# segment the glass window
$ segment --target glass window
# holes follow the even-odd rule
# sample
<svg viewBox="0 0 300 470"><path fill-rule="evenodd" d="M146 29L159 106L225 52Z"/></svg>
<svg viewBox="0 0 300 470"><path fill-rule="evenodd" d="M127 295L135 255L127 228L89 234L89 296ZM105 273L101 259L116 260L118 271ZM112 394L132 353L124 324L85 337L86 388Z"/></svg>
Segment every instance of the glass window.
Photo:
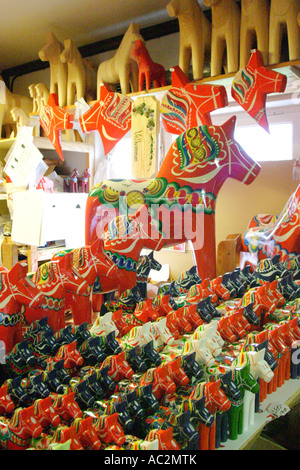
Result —
<svg viewBox="0 0 300 470"><path fill-rule="evenodd" d="M236 127L235 134L235 140L238 141L243 148L248 154L250 156L257 161L267 161L290 160L293 158L293 124L290 123L269 124L270 135L264 129L259 126L254 126Z"/></svg>

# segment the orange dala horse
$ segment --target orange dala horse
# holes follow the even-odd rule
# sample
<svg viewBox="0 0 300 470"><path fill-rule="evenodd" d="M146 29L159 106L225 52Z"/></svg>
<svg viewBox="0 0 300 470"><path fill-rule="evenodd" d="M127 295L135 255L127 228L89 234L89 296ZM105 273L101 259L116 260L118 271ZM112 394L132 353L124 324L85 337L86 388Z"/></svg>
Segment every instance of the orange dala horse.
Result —
<svg viewBox="0 0 300 470"><path fill-rule="evenodd" d="M215 206L218 194L224 182L230 177L249 185L257 176L261 167L245 153L241 147L234 139L234 134L236 118L232 117L221 126L205 125L189 129L178 137L169 150L156 177L149 180L110 180L104 181L95 186L89 194L86 209L86 243L90 244L97 238L101 237L108 223L122 212L134 213L141 206L145 204L154 222L161 221L160 229L165 241L165 246L171 246L191 240L193 245L199 276L212 279L216 277L215 220ZM189 216L189 223L185 223Z"/></svg>

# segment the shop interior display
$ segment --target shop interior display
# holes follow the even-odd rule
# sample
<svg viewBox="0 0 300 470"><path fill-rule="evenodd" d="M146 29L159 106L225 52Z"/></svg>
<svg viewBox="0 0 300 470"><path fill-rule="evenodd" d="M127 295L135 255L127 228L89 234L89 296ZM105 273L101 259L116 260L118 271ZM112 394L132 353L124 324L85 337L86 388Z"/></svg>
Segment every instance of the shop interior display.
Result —
<svg viewBox="0 0 300 470"><path fill-rule="evenodd" d="M134 179L107 179L96 184L87 196L84 247L60 251L29 275L27 263L19 262L11 269L0 267L0 349L4 345L4 358L0 362L0 448L14 450L34 449L73 450L213 450L222 447L229 440L235 441L254 424L264 400L287 382L300 379L300 365L292 359L299 356L300 324L299 186L291 196L280 215L258 214L250 222L242 242L243 249L257 255L257 266L247 265L216 276L215 208L220 190L229 177L249 186L259 175L260 165L248 155L234 137L237 116L230 117L223 125L214 125L211 112L229 106L226 88L222 85L195 82L203 78L204 62L208 52L212 76L220 75L223 69L234 75L231 87L232 97L265 131L269 131L265 100L270 93L284 93L288 77L267 67L280 61L280 25L285 24L288 35L290 60L300 59L299 0L265 2L241 0L241 9L234 0L202 0L211 10L211 25L196 0L171 0L167 6L168 14L179 21L179 64L171 68L171 84L160 102L153 96L132 97L129 93L165 87L167 78L164 66L153 61L137 24L130 25L113 57L100 63L97 73L91 62L81 56L72 38L61 43L52 32L46 36L46 45L38 53L41 60L50 62L50 89L40 82L29 87L30 98L13 95L1 81L6 98L0 106L0 125L9 137L13 123L17 133L25 124L38 132L39 124L63 162L61 135L63 131L80 130L83 135L95 131L99 132L105 157L131 129L132 135ZM159 286L157 296L148 296L149 270L160 270L162 265L155 258L155 252L187 241L192 243L196 264L172 281ZM92 171L87 168L81 175L73 165L73 171L64 181L64 192L87 192ZM160 117L167 133L176 135L159 168L157 151ZM44 177L38 187L47 191L47 181ZM254 35L258 48L251 51ZM193 82L188 78L192 62Z"/></svg>
<svg viewBox="0 0 300 470"><path fill-rule="evenodd" d="M79 449L136 449L183 450L219 449L228 440L235 440L254 423L261 403L287 381L299 378L300 371L291 358L297 350L300 334L298 323L299 271L288 263L280 263L280 274L272 282L275 260L270 259L268 273L259 269L254 272L248 267L228 273L222 278L222 289L213 290L214 282L208 283L217 300L212 304L210 295L194 303L187 300L202 280L195 276L194 270L185 273L175 282L182 287L178 295L161 294L156 298L144 298L157 315L156 320L143 321L134 314L139 307L137 301L130 314L120 303L121 316L132 316L129 332L121 332L115 324L113 311L98 317L94 324L68 325L54 333L46 317L35 320L24 330L22 341L17 343L6 356L6 364L1 366L0 405L1 415L0 446L10 449L59 449L61 444L72 450ZM250 295L252 301L246 305L244 299ZM86 431L74 433L73 427ZM193 315L181 315L192 309ZM224 302L225 291L229 296ZM132 327L134 319L138 326ZM227 326L222 325L228 319Z"/></svg>

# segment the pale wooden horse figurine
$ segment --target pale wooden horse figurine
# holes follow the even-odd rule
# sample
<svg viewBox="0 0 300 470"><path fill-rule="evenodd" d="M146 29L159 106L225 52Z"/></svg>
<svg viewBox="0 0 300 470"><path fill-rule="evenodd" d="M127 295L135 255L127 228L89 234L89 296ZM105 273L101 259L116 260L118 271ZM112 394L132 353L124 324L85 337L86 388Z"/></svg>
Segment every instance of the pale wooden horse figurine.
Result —
<svg viewBox="0 0 300 470"><path fill-rule="evenodd" d="M172 0L167 4L167 9L169 16L178 18L180 34L179 37L180 46L179 57L179 65L182 71L188 76L190 64L192 62L194 80L201 79L203 76L203 70L205 54L206 50L210 50L211 42L211 26L198 4L197 0Z"/></svg>
<svg viewBox="0 0 300 470"><path fill-rule="evenodd" d="M62 62L67 64L68 69L67 92L67 105L69 106L74 105L75 101L85 97L86 87L86 74L84 65L83 60L80 53L78 49L75 45L72 39L68 39L64 41L64 49L60 55L60 59Z"/></svg>
<svg viewBox="0 0 300 470"><path fill-rule="evenodd" d="M269 64L276 64L280 62L281 58L282 28L286 27L288 36L289 54L289 60L295 60L300 58L300 30L297 18L298 14L300 11L300 0L271 0L270 15L269 44Z"/></svg>
<svg viewBox="0 0 300 470"><path fill-rule="evenodd" d="M211 7L212 13L212 32L211 55L211 76L221 75L225 49L227 52L227 59L226 72L229 73L237 72L239 68L239 49L240 27L240 21L241 15L240 10L235 0L203 0L203 2L206 6Z"/></svg>
<svg viewBox="0 0 300 470"><path fill-rule="evenodd" d="M117 51L113 57L101 63L98 68L97 77L97 101L100 97L100 83L106 83L110 85L116 85L120 82L122 94L127 94L131 91L136 93L138 90L138 65L134 60L130 58L132 47L132 43L139 39L143 40L142 36L139 34L140 26L132 23L129 27L125 34Z"/></svg>
<svg viewBox="0 0 300 470"><path fill-rule="evenodd" d="M64 49L63 45L58 41L53 32L46 34L46 44L39 52L39 58L43 61L49 61L50 67L50 93L54 93L58 95L59 106L66 106L67 102L67 89L68 71L67 64L62 62L60 59L60 56Z"/></svg>
<svg viewBox="0 0 300 470"><path fill-rule="evenodd" d="M10 111L13 119L16 124L16 132L18 136L18 134L23 126L32 127L32 135L38 137L40 132L40 126L39 119L38 119L34 117L30 117L26 114L22 108L16 108L18 107L14 108Z"/></svg>
<svg viewBox="0 0 300 470"><path fill-rule="evenodd" d="M151 57L146 47L146 46L142 40L137 40L134 44L132 55L133 59L137 61L139 68L139 91L150 90L152 81L153 81L155 89L156 88L162 87L166 86L166 74L165 70L163 66L154 62ZM144 89L144 83L147 86Z"/></svg>
<svg viewBox="0 0 300 470"><path fill-rule="evenodd" d="M12 93L9 90L5 84L1 76L0 77L0 138L2 131L2 126L4 126L5 133L5 137L9 137L14 127L15 127L13 118L10 112L12 109L17 107L23 109L24 113L28 115L32 112L33 102L32 98Z"/></svg>
<svg viewBox="0 0 300 470"><path fill-rule="evenodd" d="M33 101L32 114L37 115L39 114L40 107L39 100L37 96L36 86L35 84L31 84L28 88L30 97L31 97Z"/></svg>
<svg viewBox="0 0 300 470"><path fill-rule="evenodd" d="M245 68L249 61L254 44L254 40L256 37L257 49L261 51L263 57L264 65L268 65L269 61L269 17L270 11L269 4L269 0L241 0L241 19L240 42L240 60L239 67L240 69Z"/></svg>
<svg viewBox="0 0 300 470"><path fill-rule="evenodd" d="M39 112L41 112L44 107L47 103L49 98L50 92L48 88L44 83L41 82L35 85L36 95L39 105Z"/></svg>

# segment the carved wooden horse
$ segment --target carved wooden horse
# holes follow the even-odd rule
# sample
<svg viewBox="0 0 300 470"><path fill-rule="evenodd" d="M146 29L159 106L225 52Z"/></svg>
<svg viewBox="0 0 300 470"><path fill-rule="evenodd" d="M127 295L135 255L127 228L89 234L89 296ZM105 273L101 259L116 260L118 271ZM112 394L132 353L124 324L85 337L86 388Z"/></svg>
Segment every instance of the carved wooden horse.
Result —
<svg viewBox="0 0 300 470"><path fill-rule="evenodd" d="M203 126L190 129L179 136L169 150L156 177L149 180L108 180L98 184L90 193L87 201L86 212L86 243L91 243L104 232L105 226L122 210L134 212L142 205L146 205L150 211L151 205L155 204L151 211L153 219L162 221L162 235L164 232L166 247L181 243L188 239L192 240L194 250L197 263L198 273L201 278L216 278L215 225L215 205L218 194L225 180L230 177L249 185L259 173L260 166L250 158L233 138L236 118L233 117L221 126ZM174 214L174 218L170 222L170 213ZM204 230L204 240L200 233ZM189 214L191 219L185 222ZM197 229L194 233L191 225ZM200 217L205 218L200 222ZM185 207L190 209L184 211Z"/></svg>
<svg viewBox="0 0 300 470"><path fill-rule="evenodd" d="M63 45L58 41L53 32L51 32L46 34L46 44L39 52L39 58L43 61L49 61L50 67L50 93L54 93L58 95L59 106L67 106L67 89L68 71L67 64L61 61L60 56L64 49Z"/></svg>
<svg viewBox="0 0 300 470"><path fill-rule="evenodd" d="M1 446L9 450L26 450L30 445L31 438L38 438L42 433L43 429L34 416L34 405L27 408L17 408L14 413L12 419L7 424L3 423L0 424L0 446Z"/></svg>
<svg viewBox="0 0 300 470"><path fill-rule="evenodd" d="M143 39L139 33L139 25L131 24L127 30L116 53L112 58L102 62L99 66L97 74L97 99L99 99L100 87L101 82L115 85L120 82L122 93L127 95L130 91L130 86L132 92L138 92L138 67L135 61L130 58L130 55L132 46L132 42L139 39Z"/></svg>
<svg viewBox="0 0 300 470"><path fill-rule="evenodd" d="M33 321L47 316L49 326L56 332L65 327L65 299L66 291L69 290L78 294L82 294L87 291L89 287L85 280L80 277L73 265L73 253L69 252L58 261L52 261L42 264L34 274L32 279L38 290L44 294L46 300L40 308L32 309L26 309L24 316L28 325Z"/></svg>
<svg viewBox="0 0 300 470"><path fill-rule="evenodd" d="M22 108L26 115L28 115L32 112L33 104L33 100L27 96L23 96L12 93L9 90L6 86L1 76L0 77L0 138L2 131L2 126L4 127L5 133L4 137L9 138L14 122L13 116L12 118L10 111L15 107Z"/></svg>
<svg viewBox="0 0 300 470"><path fill-rule="evenodd" d="M85 98L86 86L86 77L84 64L81 55L79 51L75 45L72 39L68 39L64 41L64 50L61 52L60 57L61 62L67 64L68 71L67 90L67 105L69 106L74 105L76 101L80 100L81 98Z"/></svg>
<svg viewBox="0 0 300 470"><path fill-rule="evenodd" d="M137 272L137 285L140 293L143 299L147 297L147 284L149 275L151 270L159 271L162 266L158 261L154 259L154 255L153 251L148 255L141 255L138 261Z"/></svg>
<svg viewBox="0 0 300 470"><path fill-rule="evenodd" d="M224 86L209 84L202 84L190 82L179 66L171 67L171 74L172 86L166 93L162 99L161 104L161 113L164 126L168 132L179 135L183 132L192 127L203 125L212 125L210 113L217 109L228 106L227 92Z"/></svg>
<svg viewBox="0 0 300 470"><path fill-rule="evenodd" d="M117 266L111 261L105 253L103 240L99 239L90 246L87 246L72 250L73 266L79 274L82 279L86 282L89 287L86 293L80 294L69 291L66 292L66 309L71 309L74 324L79 325L87 321L90 325L92 319L91 316L91 311L90 290L93 286L98 275L102 292L105 292L105 282L110 281L111 278L116 277L118 270ZM58 252L52 259L53 261L58 260L64 256L67 252Z"/></svg>
<svg viewBox="0 0 300 470"><path fill-rule="evenodd" d="M205 54L206 51L210 50L211 42L211 25L204 14L196 0L171 0L166 7L170 17L178 17L180 34L179 39L180 43L179 56L179 66L187 76L188 75L191 60L192 58L193 74L194 81L203 78L203 70Z"/></svg>
<svg viewBox="0 0 300 470"><path fill-rule="evenodd" d="M236 75L233 81L231 91L232 96L255 121L267 131L269 131L269 128L266 111L266 95L272 93L281 93L285 91L287 80L287 76L267 68L264 65L262 54L259 50L254 50L252 53L248 63L245 68L240 70Z"/></svg>
<svg viewBox="0 0 300 470"><path fill-rule="evenodd" d="M132 58L138 62L139 70L139 91L150 90L152 81L153 81L155 89L156 88L162 87L166 86L166 74L165 70L163 66L154 62L151 57L144 42L140 39L135 41L134 47L132 51ZM146 86L144 89L144 84Z"/></svg>
<svg viewBox="0 0 300 470"><path fill-rule="evenodd" d="M19 262L9 271L1 267L0 278L0 307L1 311L0 320L0 340L4 342L5 346L6 354L10 353L13 348L18 342L22 341L22 324L23 322L21 313L22 305L26 305L32 307L40 307L45 300L45 298L27 276L27 264L23 262Z"/></svg>

